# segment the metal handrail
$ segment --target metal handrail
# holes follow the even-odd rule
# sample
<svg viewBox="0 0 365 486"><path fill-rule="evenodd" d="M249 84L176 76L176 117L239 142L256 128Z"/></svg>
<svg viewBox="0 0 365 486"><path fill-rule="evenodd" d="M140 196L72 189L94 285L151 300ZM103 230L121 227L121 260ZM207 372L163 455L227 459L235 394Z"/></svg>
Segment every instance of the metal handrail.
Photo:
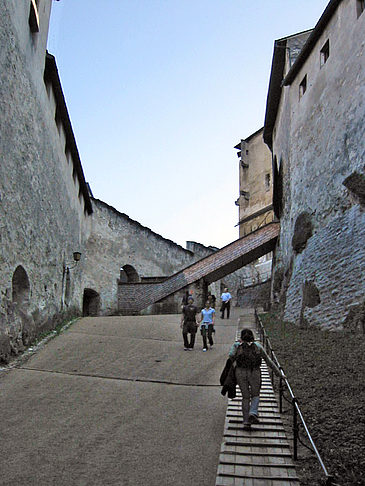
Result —
<svg viewBox="0 0 365 486"><path fill-rule="evenodd" d="M315 454L326 477L325 486L336 486L333 480L333 476L329 474L326 467L312 438L299 406L298 401L286 377L281 376L279 386L279 401L280 413L282 413L282 400L284 396L283 381L290 395L293 412L293 452L294 460L297 460L298 453L297 455L299 435L298 415L313 449L311 449ZM256 322L260 335L260 340L262 343L265 350L276 364L283 375L284 371L279 362L273 350L270 339L258 314L255 308L255 316ZM274 372L271 370L272 382L274 378Z"/></svg>

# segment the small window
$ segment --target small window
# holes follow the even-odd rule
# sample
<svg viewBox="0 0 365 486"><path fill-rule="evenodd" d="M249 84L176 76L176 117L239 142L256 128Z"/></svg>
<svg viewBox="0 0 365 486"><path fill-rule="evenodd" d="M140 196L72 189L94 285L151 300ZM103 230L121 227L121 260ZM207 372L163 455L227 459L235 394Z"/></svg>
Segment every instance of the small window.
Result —
<svg viewBox="0 0 365 486"><path fill-rule="evenodd" d="M29 25L32 33L35 33L39 32L39 19L38 6L39 0L31 0L30 3Z"/></svg>
<svg viewBox="0 0 365 486"><path fill-rule="evenodd" d="M359 17L365 9L365 0L357 0L357 17Z"/></svg>
<svg viewBox="0 0 365 486"><path fill-rule="evenodd" d="M305 75L299 86L299 98L301 98L303 96L307 89L307 75Z"/></svg>
<svg viewBox="0 0 365 486"><path fill-rule="evenodd" d="M329 47L329 40L327 40L320 52L320 63L321 67L326 63L328 59L330 54Z"/></svg>

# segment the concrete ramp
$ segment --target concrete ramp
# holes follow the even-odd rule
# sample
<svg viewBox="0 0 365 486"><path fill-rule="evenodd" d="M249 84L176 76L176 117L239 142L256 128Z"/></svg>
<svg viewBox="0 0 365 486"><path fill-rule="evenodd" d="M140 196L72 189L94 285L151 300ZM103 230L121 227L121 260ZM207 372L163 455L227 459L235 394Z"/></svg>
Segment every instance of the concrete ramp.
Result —
<svg viewBox="0 0 365 486"><path fill-rule="evenodd" d="M121 314L135 314L156 302L204 278L208 284L214 282L239 269L273 250L275 247L280 227L279 223L271 223L233 242L214 253L198 261L160 283L137 283L119 284L118 295L118 309Z"/></svg>

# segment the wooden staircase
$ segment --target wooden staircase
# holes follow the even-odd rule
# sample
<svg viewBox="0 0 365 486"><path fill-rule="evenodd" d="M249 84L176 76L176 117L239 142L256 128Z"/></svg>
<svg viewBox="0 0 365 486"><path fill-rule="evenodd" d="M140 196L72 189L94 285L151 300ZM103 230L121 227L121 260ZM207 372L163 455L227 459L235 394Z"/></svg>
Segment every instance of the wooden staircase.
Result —
<svg viewBox="0 0 365 486"><path fill-rule="evenodd" d="M216 486L296 486L300 484L298 479L289 444L279 412L278 404L274 392L269 371L267 366L264 362L261 367L262 382L259 409L260 423L252 426L250 431L243 431L241 400L241 393L237 385L237 398L229 399L228 404L224 430L224 434L219 461L216 480ZM242 319L239 320L239 327L250 327L255 332L254 317L250 323L245 315L245 325L241 323Z"/></svg>

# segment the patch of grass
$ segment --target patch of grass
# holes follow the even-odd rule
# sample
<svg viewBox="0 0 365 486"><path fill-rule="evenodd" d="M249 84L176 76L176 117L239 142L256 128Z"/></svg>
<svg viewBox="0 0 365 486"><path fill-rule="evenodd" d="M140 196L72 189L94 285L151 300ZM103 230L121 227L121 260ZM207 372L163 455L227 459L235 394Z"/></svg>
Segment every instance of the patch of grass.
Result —
<svg viewBox="0 0 365 486"><path fill-rule="evenodd" d="M273 313L260 316L270 338L272 346L296 396L312 437L328 470L335 478L335 483L344 486L358 486L365 485L365 389L364 385L365 371L365 340L363 335L356 335L339 332L321 331L313 327L302 329L290 323L282 322ZM303 485L308 486L321 484L320 480L323 476L320 469L313 460L303 462L299 459L298 466Z"/></svg>
<svg viewBox="0 0 365 486"><path fill-rule="evenodd" d="M40 334L37 338L33 346L38 344L44 339L48 337L52 337L57 336L62 332L67 329L75 322L79 319L77 318L71 319L73 320L66 319L62 321L52 330L50 330Z"/></svg>

